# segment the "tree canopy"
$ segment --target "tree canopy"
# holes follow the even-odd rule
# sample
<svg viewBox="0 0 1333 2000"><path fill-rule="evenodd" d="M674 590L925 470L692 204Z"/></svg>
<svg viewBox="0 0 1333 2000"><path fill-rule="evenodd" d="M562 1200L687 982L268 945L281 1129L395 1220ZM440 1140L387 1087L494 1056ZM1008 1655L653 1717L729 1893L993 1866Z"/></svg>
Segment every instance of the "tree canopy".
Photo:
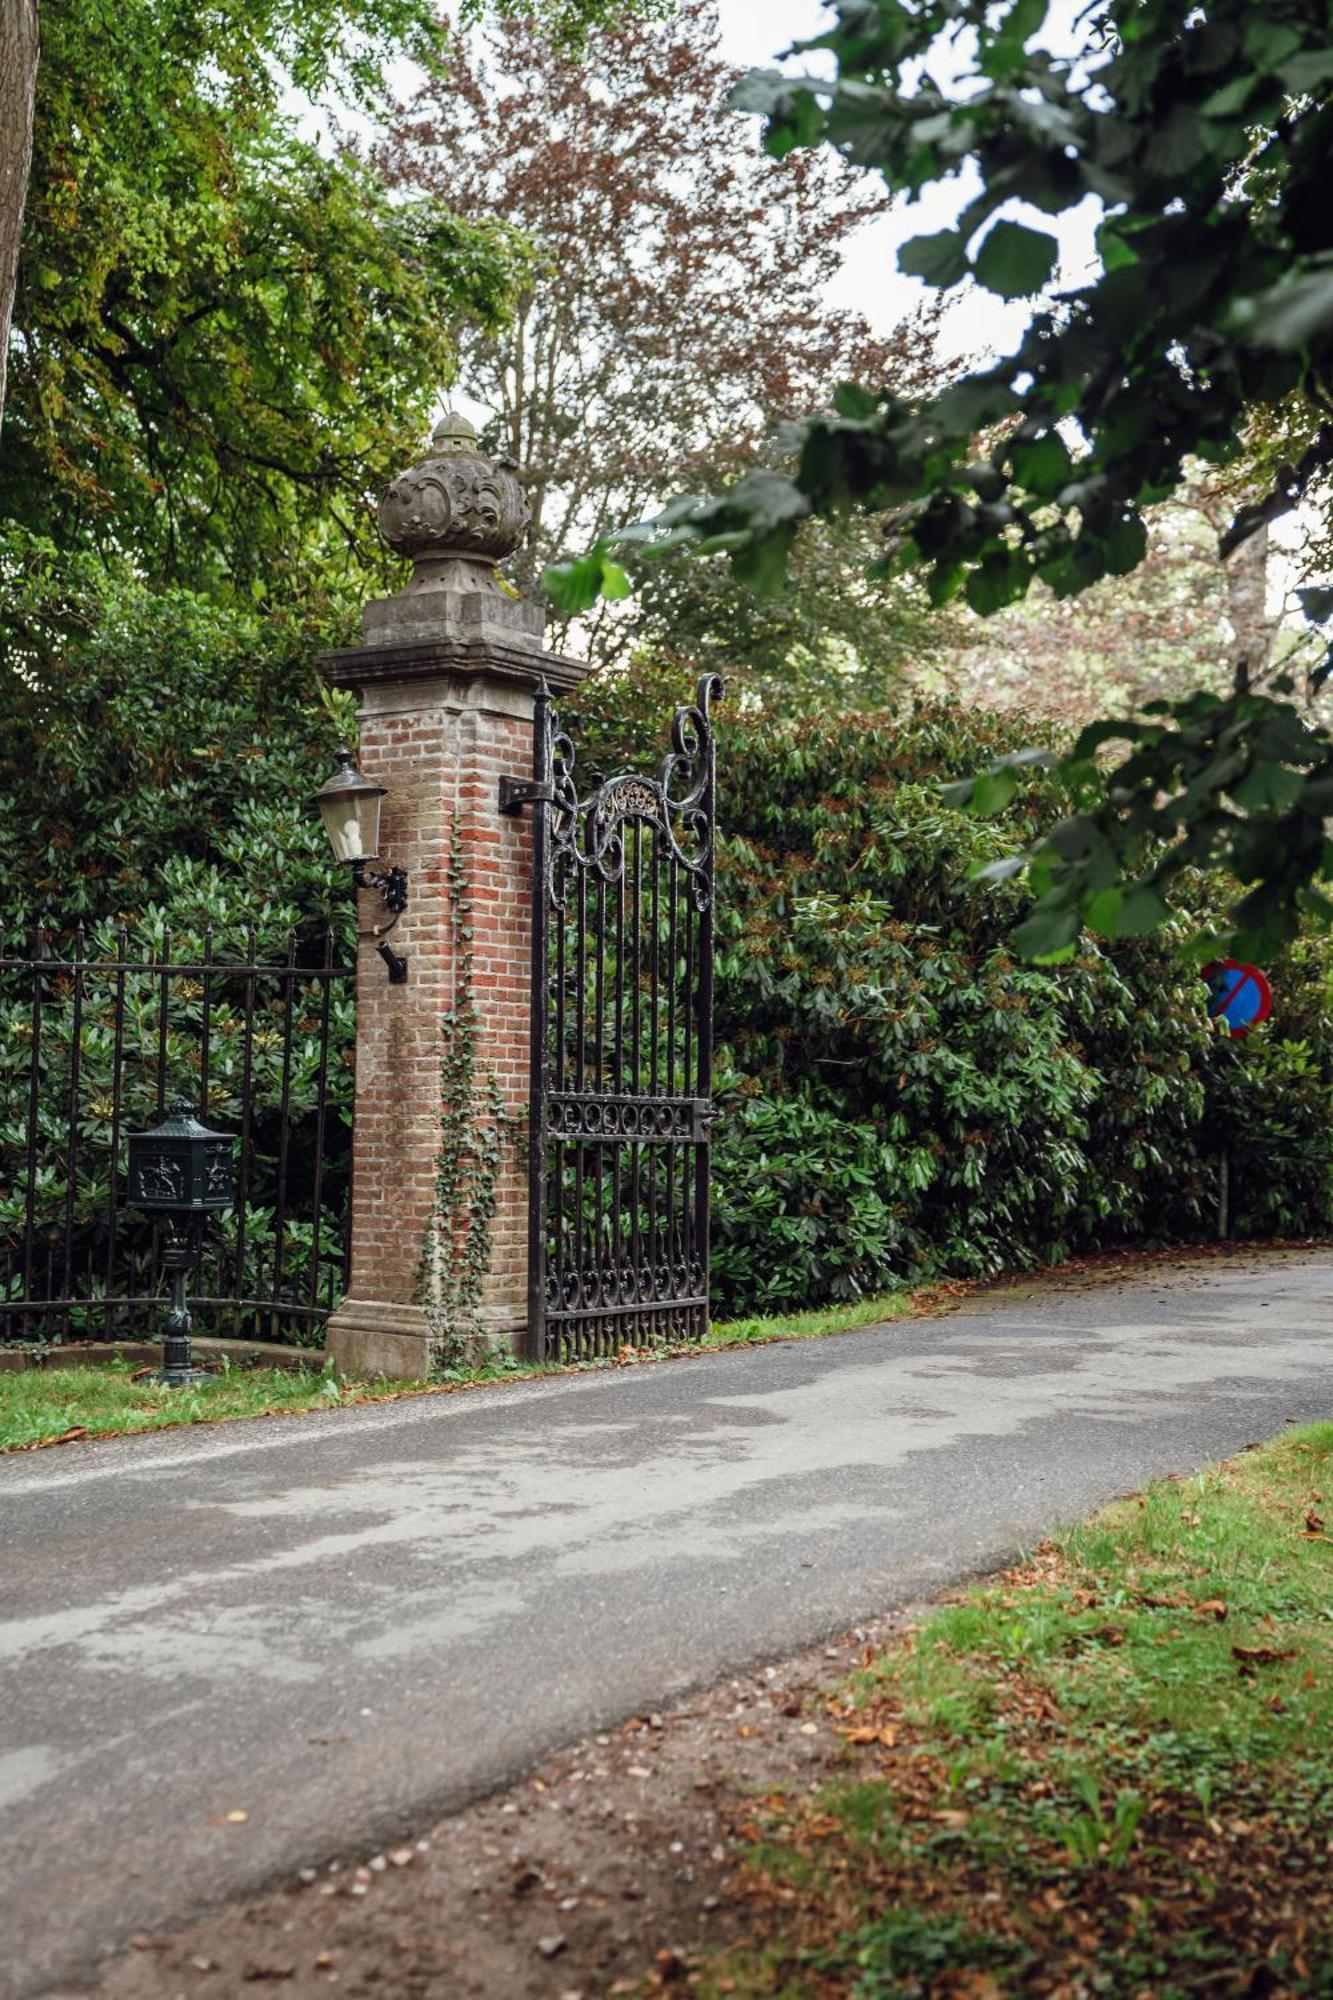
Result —
<svg viewBox="0 0 1333 2000"><path fill-rule="evenodd" d="M1119 0L1082 14L1086 43L1072 58L1048 52L1050 0L835 0L833 27L799 51L820 56L828 75L751 74L736 101L763 114L769 154L825 144L909 198L970 168L980 183L953 227L909 240L899 261L944 294L969 278L1006 299L1040 294L1056 266L1057 238L1039 223L1092 197L1101 205L1100 268L1087 283L1037 307L1018 350L925 398L906 398L878 382L843 384L834 409L793 429L791 470L751 469L716 499L686 495L627 539L645 551L728 548L737 571L759 589L779 590L804 521L866 508L891 515L880 567L920 569L937 605L959 596L983 615L1019 601L1038 577L1061 598L1136 568L1146 553L1145 509L1177 490L1193 464L1232 461L1258 424L1267 486L1241 506L1221 537L1225 554L1261 525L1318 496L1333 454L1333 221L1326 166L1333 134L1333 18L1326 0ZM1039 958L1068 955L1083 921L1114 936L1150 928L1164 918L1172 880L1193 863L1227 868L1247 889L1234 910L1234 936L1260 950L1293 930L1302 907L1333 917L1333 848L1323 829L1333 802L1333 740L1294 705L1289 684L1254 690L1243 662L1230 694L1196 693L1135 721L1096 724L1064 759L1080 806L1029 854L1038 901L1020 939ZM595 596L611 552L597 548L551 578L566 610ZM1022 765L1009 757L970 790L985 810L1011 795ZM1305 608L1316 621L1333 614L1333 590L1310 589ZM1128 738L1129 754L1108 770L1103 746Z"/></svg>
<svg viewBox="0 0 1333 2000"><path fill-rule="evenodd" d="M446 197L393 198L366 164L309 136L301 104L356 105L382 122L391 105L387 65L404 57L437 72L453 41L431 0L221 0L203 10L191 0L70 0L42 14L32 165L19 262L0 486L0 513L65 548L128 552L150 578L249 595L306 589L310 570L380 561L364 501L416 445L432 404L453 375L458 327L469 320L493 329L510 306L527 260L521 237L491 216L464 222ZM567 47L607 18L608 0L544 0L533 8Z"/></svg>
<svg viewBox="0 0 1333 2000"><path fill-rule="evenodd" d="M35 160L16 307L0 511L65 547L128 551L150 576L207 587L269 588L282 575L295 587L312 554L334 565L340 537L369 556L363 497L414 436L453 364L452 331L462 315L497 318L514 286L520 246L493 225L462 223L443 203L394 204L367 169L305 140L280 103L283 73L306 87L372 88L375 63L416 18L406 0L290 8L269 0L228 0L205 15L185 0L73 0L46 20L38 90Z"/></svg>
<svg viewBox="0 0 1333 2000"><path fill-rule="evenodd" d="M857 374L917 393L938 379L929 324L907 323L881 340L858 314L830 307L826 290L861 226L885 206L881 191L826 155L803 152L777 162L752 150L748 125L727 103L739 73L721 58L715 0L683 0L667 25L627 17L598 35L574 58L547 21L501 19L449 52L372 155L389 185L446 202L469 223L509 223L532 244L532 264L502 325L474 319L460 326L458 389L488 414L483 442L516 458L528 483L533 525L513 571L521 587L600 533L668 499L680 478L699 491L744 467L791 408L827 403L840 379ZM862 574L872 539L861 524L844 524L809 539L792 600L759 604L750 592L689 562L668 562L647 572L629 616L599 617L576 638L595 662L624 662L640 644L727 662L788 685L839 683L857 699L886 681L885 664L924 623L904 584L891 593L867 591Z"/></svg>

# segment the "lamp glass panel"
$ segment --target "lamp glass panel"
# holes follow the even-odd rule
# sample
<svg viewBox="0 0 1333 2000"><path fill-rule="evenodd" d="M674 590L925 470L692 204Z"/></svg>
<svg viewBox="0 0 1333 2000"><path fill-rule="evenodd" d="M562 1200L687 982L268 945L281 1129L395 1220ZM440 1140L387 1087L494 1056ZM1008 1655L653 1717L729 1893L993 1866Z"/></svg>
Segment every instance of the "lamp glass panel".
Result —
<svg viewBox="0 0 1333 2000"><path fill-rule="evenodd" d="M362 792L349 791L320 798L319 805L322 819L336 860L351 863L377 858L379 850L380 794L368 791Z"/></svg>

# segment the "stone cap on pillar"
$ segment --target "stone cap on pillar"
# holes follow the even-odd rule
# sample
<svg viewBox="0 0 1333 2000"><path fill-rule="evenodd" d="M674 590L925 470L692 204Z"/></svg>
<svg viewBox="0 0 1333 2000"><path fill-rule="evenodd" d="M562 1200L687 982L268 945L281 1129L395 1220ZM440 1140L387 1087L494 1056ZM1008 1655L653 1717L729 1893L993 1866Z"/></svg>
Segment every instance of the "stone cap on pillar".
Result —
<svg viewBox="0 0 1333 2000"><path fill-rule="evenodd" d="M532 515L515 460L506 455L493 458L479 451L476 431L467 419L450 410L436 425L428 455L394 479L378 500L378 526L388 544L414 564L410 580L390 597L368 603L363 610L363 645L325 652L320 663L335 684L360 688L375 682L441 675L484 675L533 687L543 677L556 692L575 686L589 671L584 663L545 652L544 615L539 605L514 594L498 578L496 565L518 547Z"/></svg>

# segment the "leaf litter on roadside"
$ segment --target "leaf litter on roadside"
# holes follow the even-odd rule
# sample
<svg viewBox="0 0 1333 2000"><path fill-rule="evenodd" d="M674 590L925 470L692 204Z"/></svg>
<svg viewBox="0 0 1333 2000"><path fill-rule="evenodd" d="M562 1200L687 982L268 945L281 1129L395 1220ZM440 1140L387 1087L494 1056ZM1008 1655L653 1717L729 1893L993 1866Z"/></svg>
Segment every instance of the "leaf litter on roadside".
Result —
<svg viewBox="0 0 1333 2000"><path fill-rule="evenodd" d="M1294 1501L1302 1519L1319 1472L1333 1473L1333 1425L1307 1427L1187 1482L1164 1482L1042 1548L994 1584L976 1587L868 1660L830 1702L842 1768L828 1785L738 1805L733 1831L747 1844L741 1885L752 1914L749 1943L704 1970L701 1992L848 2000L902 1994L941 2000L1014 1992L1070 2000L1080 1995L1328 1994L1333 1951L1333 1577L1325 1543L1289 1531Z"/></svg>

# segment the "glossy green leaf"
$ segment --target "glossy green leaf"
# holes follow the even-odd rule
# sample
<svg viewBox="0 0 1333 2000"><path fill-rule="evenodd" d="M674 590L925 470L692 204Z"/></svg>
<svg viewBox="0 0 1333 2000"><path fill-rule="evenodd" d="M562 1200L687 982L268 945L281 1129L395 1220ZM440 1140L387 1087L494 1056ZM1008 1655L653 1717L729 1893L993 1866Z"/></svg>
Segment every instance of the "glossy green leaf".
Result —
<svg viewBox="0 0 1333 2000"><path fill-rule="evenodd" d="M964 239L956 230L945 230L909 239L898 251L898 264L901 271L908 275L920 277L939 288L948 288L960 281L967 274L969 267Z"/></svg>
<svg viewBox="0 0 1333 2000"><path fill-rule="evenodd" d="M1052 432L1044 437L1014 445L1011 460L1015 479L1034 493L1046 497L1054 496L1068 483L1073 474L1073 467L1068 448L1058 433Z"/></svg>
<svg viewBox="0 0 1333 2000"><path fill-rule="evenodd" d="M974 261L975 276L986 288L1005 298L1027 297L1041 290L1051 276L1058 254L1058 241L1052 234L1009 221L995 223L986 236Z"/></svg>

